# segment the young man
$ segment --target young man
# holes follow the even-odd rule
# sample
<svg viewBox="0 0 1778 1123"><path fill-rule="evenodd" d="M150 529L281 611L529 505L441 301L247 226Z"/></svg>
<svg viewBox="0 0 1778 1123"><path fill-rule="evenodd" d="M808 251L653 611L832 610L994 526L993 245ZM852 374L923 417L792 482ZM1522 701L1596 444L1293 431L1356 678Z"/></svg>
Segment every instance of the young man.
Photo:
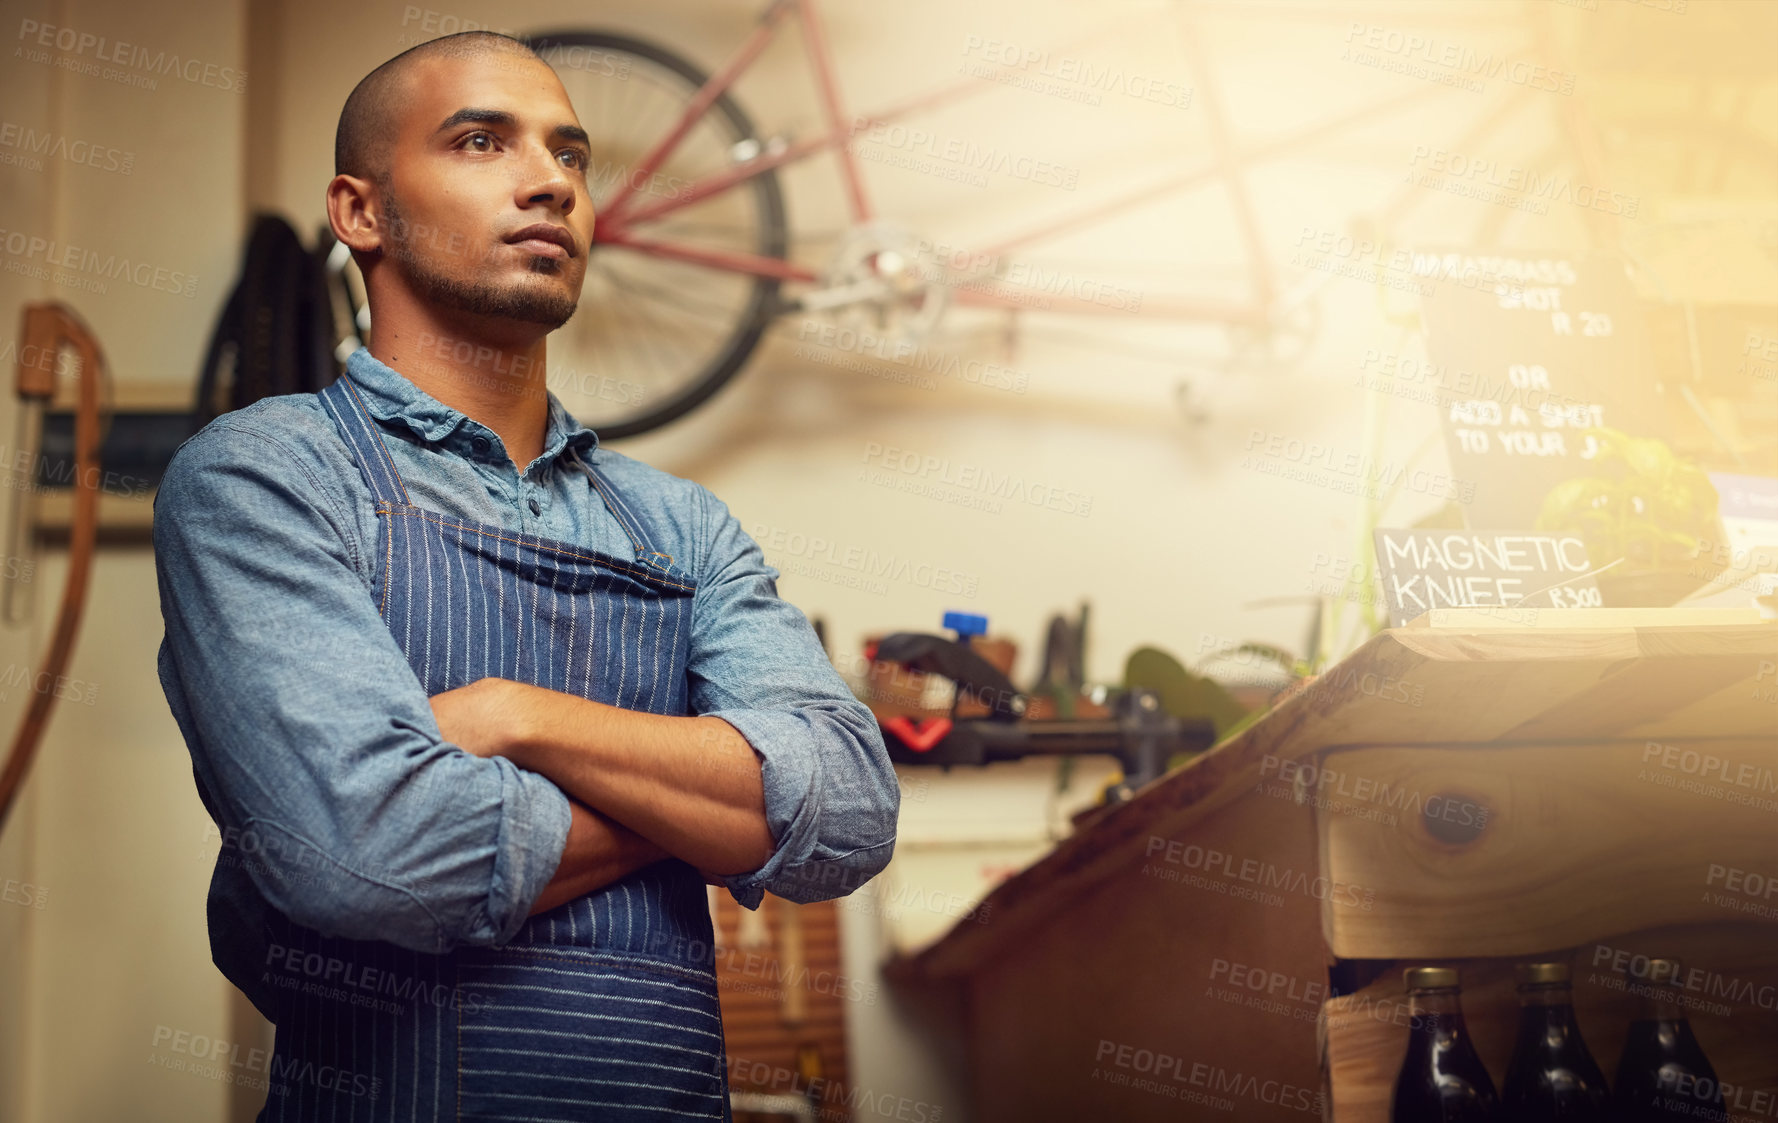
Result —
<svg viewBox="0 0 1778 1123"><path fill-rule="evenodd" d="M263 1120L520 1118L558 1121L727 1118L727 1090L705 881L722 884L753 909L767 890L804 902L855 890L890 859L899 798L877 725L830 666L804 615L776 595L774 571L725 505L706 489L605 449L545 388L545 337L574 313L592 244L588 139L552 69L515 39L473 32L422 44L377 68L353 91L340 118L328 218L363 270L374 322L371 343L323 393L274 397L219 418L180 447L157 494L154 533L166 635L159 654L160 681L192 755L199 795L224 836L208 909L214 961L278 1027Z"/></svg>

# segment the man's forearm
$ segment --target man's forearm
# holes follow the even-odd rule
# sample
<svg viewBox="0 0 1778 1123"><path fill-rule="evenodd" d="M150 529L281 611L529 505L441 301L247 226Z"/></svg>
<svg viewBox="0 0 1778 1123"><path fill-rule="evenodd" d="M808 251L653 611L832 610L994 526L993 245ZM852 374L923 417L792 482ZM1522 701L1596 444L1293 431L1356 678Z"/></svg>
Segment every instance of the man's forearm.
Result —
<svg viewBox="0 0 1778 1123"><path fill-rule="evenodd" d="M634 871L670 856L665 850L635 832L571 799L571 826L560 862L550 881L532 906L529 915L535 916L614 882Z"/></svg>
<svg viewBox="0 0 1778 1123"><path fill-rule="evenodd" d="M502 753L518 765L546 776L571 797L608 816L700 870L724 876L749 872L764 865L776 846L766 819L760 759L739 731L719 718L666 716L622 709L543 688L530 688L520 697L523 719L514 724L518 732Z"/></svg>

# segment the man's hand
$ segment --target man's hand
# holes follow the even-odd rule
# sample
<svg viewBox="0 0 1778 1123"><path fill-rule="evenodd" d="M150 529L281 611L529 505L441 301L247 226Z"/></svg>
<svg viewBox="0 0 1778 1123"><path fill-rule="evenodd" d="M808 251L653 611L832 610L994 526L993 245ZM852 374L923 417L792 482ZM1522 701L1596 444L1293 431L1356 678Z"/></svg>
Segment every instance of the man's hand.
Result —
<svg viewBox="0 0 1778 1123"><path fill-rule="evenodd" d="M443 737L476 756L485 758L502 755L512 758L515 750L525 742L523 721L526 711L523 701L525 693L537 689L521 682L492 676L432 696L429 701Z"/></svg>

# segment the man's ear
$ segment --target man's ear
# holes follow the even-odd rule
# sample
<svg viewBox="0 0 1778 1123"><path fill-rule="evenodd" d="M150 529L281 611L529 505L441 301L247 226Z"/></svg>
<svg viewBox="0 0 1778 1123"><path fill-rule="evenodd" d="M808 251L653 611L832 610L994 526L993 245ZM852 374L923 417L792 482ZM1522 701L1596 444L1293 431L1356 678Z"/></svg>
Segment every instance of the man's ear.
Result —
<svg viewBox="0 0 1778 1123"><path fill-rule="evenodd" d="M328 186L326 196L328 219L335 237L357 255L377 255L386 245L390 235L379 195L372 180L342 174L335 176Z"/></svg>

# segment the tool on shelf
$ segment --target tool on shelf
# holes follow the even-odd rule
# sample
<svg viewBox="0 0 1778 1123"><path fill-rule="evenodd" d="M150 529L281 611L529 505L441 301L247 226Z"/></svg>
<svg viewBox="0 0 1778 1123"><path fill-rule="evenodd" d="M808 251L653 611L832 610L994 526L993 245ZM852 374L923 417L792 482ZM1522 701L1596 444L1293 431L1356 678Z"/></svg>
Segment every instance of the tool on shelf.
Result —
<svg viewBox="0 0 1778 1123"><path fill-rule="evenodd" d="M956 638L924 633L893 633L865 646L881 692L869 701L878 718L892 762L938 766L980 765L1035 756L1110 755L1121 761L1125 780L1108 791L1107 800L1117 803L1162 774L1171 756L1206 749L1216 738L1210 721L1183 720L1167 713L1154 691L1138 688L1106 691L1103 706L1081 701L1102 716L1048 717L1059 709L1015 686L1008 672L985 655L986 617L949 611L942 620ZM951 684L948 713L931 713L927 676L936 676ZM995 652L1010 667L1010 643ZM902 672L923 676L902 683Z"/></svg>

